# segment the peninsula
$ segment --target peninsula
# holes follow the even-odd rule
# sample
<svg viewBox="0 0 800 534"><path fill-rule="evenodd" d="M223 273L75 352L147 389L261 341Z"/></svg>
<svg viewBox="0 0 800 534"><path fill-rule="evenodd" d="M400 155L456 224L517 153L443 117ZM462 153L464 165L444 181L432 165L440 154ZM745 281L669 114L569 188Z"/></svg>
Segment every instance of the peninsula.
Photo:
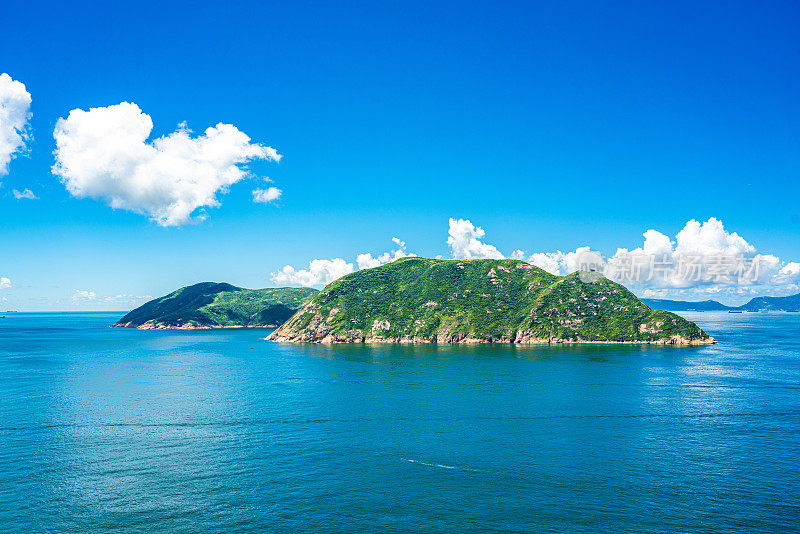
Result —
<svg viewBox="0 0 800 534"><path fill-rule="evenodd" d="M519 260L441 260L409 257L375 268L354 272L331 283L304 305L284 324L268 336L269 340L285 342L347 342L576 343L639 343L685 345L701 345L715 343L714 339L693 323L670 312L652 310L624 287L593 272L574 273L562 278Z"/></svg>
<svg viewBox="0 0 800 534"><path fill-rule="evenodd" d="M179 289L165 296L152 300L128 313L112 326L145 329L197 329L251 327L274 327L283 323L319 291L311 288L272 288L252 290L234 286L226 283L203 282Z"/></svg>

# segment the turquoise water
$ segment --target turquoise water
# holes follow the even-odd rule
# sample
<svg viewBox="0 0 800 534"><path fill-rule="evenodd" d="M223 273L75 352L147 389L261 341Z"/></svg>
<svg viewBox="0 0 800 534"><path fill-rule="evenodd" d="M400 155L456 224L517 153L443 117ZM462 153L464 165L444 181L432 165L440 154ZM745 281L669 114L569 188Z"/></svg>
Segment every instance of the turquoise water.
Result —
<svg viewBox="0 0 800 534"><path fill-rule="evenodd" d="M582 345L563 347L473 346L294 346L264 342L265 330L190 332L146 331L107 328L120 314L8 314L0 323L0 527L1 532L371 532L795 532L800 511L800 314L686 313L722 343L716 346L693 348Z"/></svg>

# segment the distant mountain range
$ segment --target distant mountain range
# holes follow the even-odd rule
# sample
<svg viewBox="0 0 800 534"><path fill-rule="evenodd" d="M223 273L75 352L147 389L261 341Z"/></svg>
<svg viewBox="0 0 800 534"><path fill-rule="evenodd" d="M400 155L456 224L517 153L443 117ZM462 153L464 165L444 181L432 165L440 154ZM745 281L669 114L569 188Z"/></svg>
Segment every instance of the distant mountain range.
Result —
<svg viewBox="0 0 800 534"><path fill-rule="evenodd" d="M746 311L753 312L765 310L770 311L800 311L800 293L784 297L755 297L742 306L728 306L713 300L708 300L695 302L689 301L644 298L640 299L651 308L657 310L680 311Z"/></svg>

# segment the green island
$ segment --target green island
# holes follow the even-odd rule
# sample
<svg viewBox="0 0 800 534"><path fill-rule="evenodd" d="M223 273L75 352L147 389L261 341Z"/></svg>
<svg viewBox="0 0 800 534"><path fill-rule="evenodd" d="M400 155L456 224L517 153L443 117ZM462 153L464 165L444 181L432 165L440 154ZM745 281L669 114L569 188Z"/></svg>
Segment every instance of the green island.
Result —
<svg viewBox="0 0 800 534"><path fill-rule="evenodd" d="M642 343L684 345L701 345L715 343L714 339L693 323L670 312L652 310L623 286L592 272L575 273L560 277L519 260L441 260L409 257L375 268L354 272L329 284L267 338L273 341L339 343L343 342L538 343Z"/></svg>
<svg viewBox="0 0 800 534"><path fill-rule="evenodd" d="M181 288L165 296L152 300L130 312L112 326L144 329L195 329L253 327L274 327L282 324L319 291L311 288L283 288L247 289L224 283L204 282Z"/></svg>

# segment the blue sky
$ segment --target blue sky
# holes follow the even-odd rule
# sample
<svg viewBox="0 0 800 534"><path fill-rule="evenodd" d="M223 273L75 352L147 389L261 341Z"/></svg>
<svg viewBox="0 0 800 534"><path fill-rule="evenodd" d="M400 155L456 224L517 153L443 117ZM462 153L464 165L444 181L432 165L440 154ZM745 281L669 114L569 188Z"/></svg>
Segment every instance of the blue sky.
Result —
<svg viewBox="0 0 800 534"><path fill-rule="evenodd" d="M643 3L639 2L445 3L196 3L78 4L25 2L2 7L6 22L0 35L0 71L24 84L32 99L27 152L12 159L0 188L0 274L12 283L0 291L0 309L126 309L131 303L100 298L119 295L156 296L193 282L215 279L249 287L272 286L271 274L290 264L300 270L314 258L355 260L358 253L396 250L392 236L406 241L408 251L424 256L453 255L447 244L449 218L470 220L502 254L575 250L584 245L611 257L619 247L642 247L644 231L653 228L672 238L690 221L716 218L760 252L787 262L800 262L800 61L799 6L795 3ZM197 136L218 123L232 124L254 142L275 148L283 157L279 163L257 160L248 164L253 176L216 195L221 205L205 209L206 221L163 227L140 213L111 208L101 199L73 197L53 172L56 122L74 110L112 106L123 102L134 102L154 123L151 139L174 132L184 120ZM275 202L254 204L252 193L268 175L283 193ZM30 189L38 199L16 199L12 190Z"/></svg>

